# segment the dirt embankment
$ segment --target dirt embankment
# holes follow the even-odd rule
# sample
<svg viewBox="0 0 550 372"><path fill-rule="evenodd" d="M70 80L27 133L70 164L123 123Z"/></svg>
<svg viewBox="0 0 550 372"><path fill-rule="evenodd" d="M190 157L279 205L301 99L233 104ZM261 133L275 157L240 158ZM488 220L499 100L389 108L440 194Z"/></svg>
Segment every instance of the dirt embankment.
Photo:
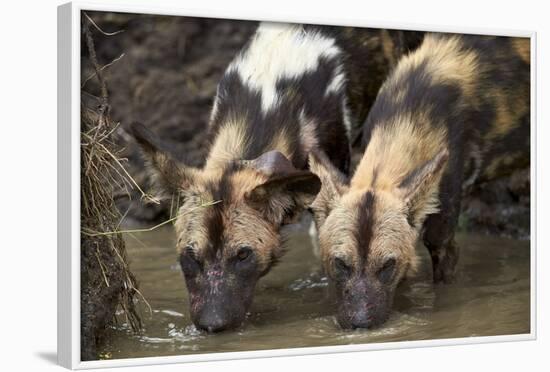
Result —
<svg viewBox="0 0 550 372"><path fill-rule="evenodd" d="M123 189L130 180L125 174L118 157L118 146L114 144L114 134L116 126L110 118L109 91L101 68L97 60L94 44L93 23L89 18L83 18L82 23L83 37L82 60L87 62L92 68L83 80L83 92L87 92L88 99L81 105L81 195L80 294L81 360L98 360L98 351L104 339L104 330L116 321L115 314L118 309L125 317L126 323L136 331L140 328L141 320L135 309L134 298L138 292L136 280L129 269L126 255L125 244L121 234L116 231L122 216L115 204L113 194L116 190ZM88 82L88 91L84 90Z"/></svg>
<svg viewBox="0 0 550 372"><path fill-rule="evenodd" d="M133 121L140 121L147 125L163 139L173 156L191 165L201 165L205 157L205 131L217 83L227 65L252 34L257 24L253 22L248 22L177 17L160 17L154 16L89 12L90 16L106 31L125 30L115 36L104 36L97 43L98 58L105 63L115 60L124 52L123 57L105 70L111 89L112 118L126 125ZM511 176L475 187L465 198L461 220L461 227L473 230L517 237L529 237L529 170L520 170ZM137 192L129 199L122 192L115 201L121 212L126 214L125 225L150 225L168 218L167 205L143 205ZM128 158L128 169L140 184L147 190L148 180L135 145L126 137L124 156Z"/></svg>

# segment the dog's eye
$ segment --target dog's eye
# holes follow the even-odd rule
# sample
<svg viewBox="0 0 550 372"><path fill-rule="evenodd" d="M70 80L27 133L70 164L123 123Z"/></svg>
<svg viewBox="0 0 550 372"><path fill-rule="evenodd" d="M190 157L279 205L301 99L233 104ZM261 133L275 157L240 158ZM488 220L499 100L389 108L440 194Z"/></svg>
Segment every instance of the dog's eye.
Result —
<svg viewBox="0 0 550 372"><path fill-rule="evenodd" d="M240 246L238 253L237 252L237 257L240 261L244 261L250 257L252 253L252 249L248 246L242 246L241 248Z"/></svg>
<svg viewBox="0 0 550 372"><path fill-rule="evenodd" d="M342 258L338 257L337 256L334 260L334 270L337 279L345 279L351 276L352 270L351 266L348 265Z"/></svg>
<svg viewBox="0 0 550 372"><path fill-rule="evenodd" d="M386 260L384 264L378 272L378 276L379 280L383 283L388 283L393 276L395 269L396 264L396 260L394 258L390 258Z"/></svg>
<svg viewBox="0 0 550 372"><path fill-rule="evenodd" d="M242 276L246 276L254 273L257 267L257 263L255 257L255 253L253 249L249 246L241 246L238 250L236 255L235 255L233 260L235 269L238 274Z"/></svg>

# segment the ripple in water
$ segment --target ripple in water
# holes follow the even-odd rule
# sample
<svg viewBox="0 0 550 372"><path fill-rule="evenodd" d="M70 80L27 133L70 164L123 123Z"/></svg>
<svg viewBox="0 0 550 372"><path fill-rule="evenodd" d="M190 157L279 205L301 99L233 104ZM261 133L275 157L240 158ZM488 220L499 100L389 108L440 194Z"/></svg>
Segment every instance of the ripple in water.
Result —
<svg viewBox="0 0 550 372"><path fill-rule="evenodd" d="M327 287L329 283L328 282L328 277L324 276L320 277L314 274L310 274L310 277L306 278L299 278L297 279L289 285L289 289L293 291L300 291L305 289L320 288Z"/></svg>
<svg viewBox="0 0 550 372"><path fill-rule="evenodd" d="M387 322L379 328L349 331L340 329L334 315L334 300L331 296L328 278L319 272L321 265L318 258L313 255L307 234L290 239L288 252L281 263L260 281L248 319L240 329L211 335L196 329L189 318L187 293L181 273L175 262L173 230L159 230L137 236L151 249L144 250L132 240L127 240L128 254L132 262L132 269L140 283L140 290L155 310L151 317L144 305L141 310L144 329L142 335L135 335L124 321L124 313L116 313L122 321L113 327L111 336L103 352L115 358L141 357L216 352L336 345L413 340L528 333L530 329L530 267L529 242L482 236L459 234L457 238L461 252L456 283L449 285L434 285L431 281L431 263L426 248L418 246L421 262L419 274L402 284L395 299L394 310Z"/></svg>

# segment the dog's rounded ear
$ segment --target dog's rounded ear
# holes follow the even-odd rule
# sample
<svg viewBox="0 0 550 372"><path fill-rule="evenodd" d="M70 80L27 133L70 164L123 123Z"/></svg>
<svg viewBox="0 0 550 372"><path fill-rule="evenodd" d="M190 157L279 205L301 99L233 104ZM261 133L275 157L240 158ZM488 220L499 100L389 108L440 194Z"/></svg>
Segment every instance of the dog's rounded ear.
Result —
<svg viewBox="0 0 550 372"><path fill-rule="evenodd" d="M297 171L297 170L286 156L278 151L274 150L265 153L253 160L241 160L240 163L261 173L266 176L283 175L292 173Z"/></svg>
<svg viewBox="0 0 550 372"><path fill-rule="evenodd" d="M157 136L141 123L134 122L126 129L139 145L144 158L148 167L148 172L152 179L159 197L162 199L169 198L173 195L186 190L195 182L198 176L198 170L194 168L185 166L174 159L169 155L167 151L163 150L163 146Z"/></svg>
<svg viewBox="0 0 550 372"><path fill-rule="evenodd" d="M247 194L247 200L254 202L263 202L267 199L289 196L293 198L301 207L306 208L312 203L321 187L321 183L318 177L314 174L308 171L298 171L284 175L272 176L263 183L257 186Z"/></svg>
<svg viewBox="0 0 550 372"><path fill-rule="evenodd" d="M274 223L279 224L285 222L285 216L292 215L297 215L302 210L308 208L315 198L321 187L321 182L318 176L309 171L303 170L297 170L288 159L281 153L277 151L270 151L253 160L242 163L260 173L262 181L250 191L245 196L246 201L254 208L263 212L266 217Z"/></svg>

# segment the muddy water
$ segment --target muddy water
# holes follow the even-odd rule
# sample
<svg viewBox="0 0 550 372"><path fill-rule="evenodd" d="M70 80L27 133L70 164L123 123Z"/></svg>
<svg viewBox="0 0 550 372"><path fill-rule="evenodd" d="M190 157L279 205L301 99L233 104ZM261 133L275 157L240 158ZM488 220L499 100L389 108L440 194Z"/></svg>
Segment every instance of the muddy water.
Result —
<svg viewBox="0 0 550 372"><path fill-rule="evenodd" d="M529 241L519 241L501 238L461 234L457 237L462 250L456 283L451 285L432 285L431 280L431 266L425 247L417 247L422 260L418 274L401 285L397 294L393 314L385 325L375 330L341 331L335 321L333 300L327 280L320 271L318 259L314 255L308 235L304 231L293 234L288 251L281 263L259 282L248 320L241 330L211 335L198 331L192 324L188 315L186 289L176 259L172 230L170 228L126 237L131 266L141 285L141 291L152 306L152 316L142 307L145 329L141 335L132 335L123 322L111 331L111 336L103 354L103 358L121 358L317 346L394 341L528 333L530 329Z"/></svg>

